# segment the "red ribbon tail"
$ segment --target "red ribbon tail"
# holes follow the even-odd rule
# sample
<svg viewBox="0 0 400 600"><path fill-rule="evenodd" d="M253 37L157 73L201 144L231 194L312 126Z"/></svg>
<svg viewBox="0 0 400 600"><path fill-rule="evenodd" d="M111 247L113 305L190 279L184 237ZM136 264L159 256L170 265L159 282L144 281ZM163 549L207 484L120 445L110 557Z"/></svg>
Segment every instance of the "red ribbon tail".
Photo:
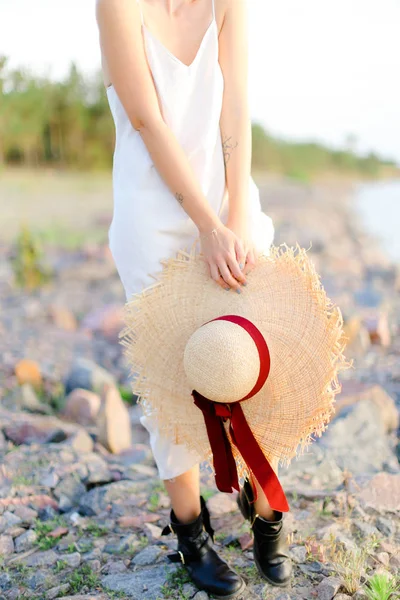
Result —
<svg viewBox="0 0 400 600"><path fill-rule="evenodd" d="M212 452L213 456L213 462L215 473L215 479L217 487L221 492L232 493L232 486L239 491L239 485L236 464L232 451L231 445L224 426L223 417L216 414L216 403L211 402L194 390L192 393L194 400L196 406L202 411Z"/></svg>
<svg viewBox="0 0 400 600"><path fill-rule="evenodd" d="M290 509L285 494L277 476L271 466L269 462L261 450L247 422L240 403L235 403L232 407L231 425L230 430L232 440L242 456L247 465L259 483L265 494L272 509L281 512L288 512Z"/></svg>

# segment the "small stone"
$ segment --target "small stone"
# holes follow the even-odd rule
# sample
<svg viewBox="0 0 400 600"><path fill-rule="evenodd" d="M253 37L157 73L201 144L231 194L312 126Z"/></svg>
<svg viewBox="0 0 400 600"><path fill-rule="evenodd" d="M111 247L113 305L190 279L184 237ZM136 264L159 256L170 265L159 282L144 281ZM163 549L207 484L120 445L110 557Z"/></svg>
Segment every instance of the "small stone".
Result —
<svg viewBox="0 0 400 600"><path fill-rule="evenodd" d="M9 535L0 535L0 556L9 556L13 554L14 552L14 543L13 538Z"/></svg>
<svg viewBox="0 0 400 600"><path fill-rule="evenodd" d="M377 528L372 525L368 523L362 522L364 521L355 520L354 522L353 520L353 525L356 531L361 537L363 539L373 536L379 535Z"/></svg>
<svg viewBox="0 0 400 600"><path fill-rule="evenodd" d="M185 583L182 587L182 591L181 593L184 598L193 598L197 591L197 589L193 584L189 583Z"/></svg>
<svg viewBox="0 0 400 600"><path fill-rule="evenodd" d="M93 391L94 392L100 394L105 383L116 385L115 378L106 370L91 360L80 356L73 364L65 382L65 388L66 394L77 388L81 388Z"/></svg>
<svg viewBox="0 0 400 600"><path fill-rule="evenodd" d="M364 591L360 589L355 592L352 597L352 600L366 600L368 599L367 595Z"/></svg>
<svg viewBox="0 0 400 600"><path fill-rule="evenodd" d="M388 566L390 561L390 557L388 553L386 552L380 552L376 554L377 561L378 559L384 566Z"/></svg>
<svg viewBox="0 0 400 600"><path fill-rule="evenodd" d="M28 576L26 580L27 585L33 590L44 584L46 580L47 575L45 571L38 570L33 573L29 575Z"/></svg>
<svg viewBox="0 0 400 600"><path fill-rule="evenodd" d="M364 317L364 323L369 333L372 344L377 344L385 347L389 347L391 343L391 337L389 324L388 319L388 315L381 311L370 311L370 313Z"/></svg>
<svg viewBox="0 0 400 600"><path fill-rule="evenodd" d="M245 551L249 549L253 546L254 542L253 536L250 533L246 532L239 538L239 543L242 550L243 551Z"/></svg>
<svg viewBox="0 0 400 600"><path fill-rule="evenodd" d="M98 418L98 441L106 448L114 453L118 453L127 449L132 445L132 438L129 415L127 407L123 400L117 387L112 385L105 384L101 398L101 406Z"/></svg>
<svg viewBox="0 0 400 600"><path fill-rule="evenodd" d="M152 539L160 539L160 538L162 534L162 529L159 527L155 525L150 523L146 523L144 527L145 529L150 535Z"/></svg>
<svg viewBox="0 0 400 600"><path fill-rule="evenodd" d="M53 565L61 558L57 553L52 550L46 550L48 551L37 552L31 555L24 560L24 563L29 567L48 567Z"/></svg>
<svg viewBox="0 0 400 600"><path fill-rule="evenodd" d="M21 518L16 514L11 512L12 511L5 511L3 515L3 518L6 524L6 528L13 527L11 526L19 525L23 522Z"/></svg>
<svg viewBox="0 0 400 600"><path fill-rule="evenodd" d="M161 549L156 546L148 546L141 551L132 559L132 563L138 566L144 566L154 564L159 557L162 553Z"/></svg>
<svg viewBox="0 0 400 600"><path fill-rule="evenodd" d="M71 587L69 583L66 583L52 588L46 592L46 600L54 600L61 597L65 596L65 594L69 591Z"/></svg>
<svg viewBox="0 0 400 600"><path fill-rule="evenodd" d="M126 516L120 517L117 521L118 526L122 528L132 528L130 527L138 528L142 528L145 523L151 523L156 522L160 520L161 516L155 513L141 513L143 514L132 516Z"/></svg>
<svg viewBox="0 0 400 600"><path fill-rule="evenodd" d="M26 532L26 529L23 527L18 526L14 526L12 527L7 529L6 533L12 537L14 539Z"/></svg>
<svg viewBox="0 0 400 600"><path fill-rule="evenodd" d="M21 535L15 538L14 542L15 544L15 550L17 553L22 552L28 550L34 546L37 540L37 535L34 530L30 529Z"/></svg>
<svg viewBox="0 0 400 600"><path fill-rule="evenodd" d="M112 542L106 543L103 549L103 552L111 554L120 554L129 550L134 547L138 545L138 540L136 535L132 534L124 537L116 542Z"/></svg>
<svg viewBox="0 0 400 600"><path fill-rule="evenodd" d="M77 322L75 317L69 308L64 306L53 304L48 305L48 314L53 324L58 328L63 329L67 331L75 331L77 328Z"/></svg>
<svg viewBox="0 0 400 600"><path fill-rule="evenodd" d="M290 549L290 553L292 560L296 563L302 563L306 562L307 555L307 551L305 547L306 546L296 545L298 546L294 546Z"/></svg>
<svg viewBox="0 0 400 600"><path fill-rule="evenodd" d="M46 414L51 414L52 410L50 406L41 402L38 397L33 387L30 383L25 383L21 385L20 391L21 395L20 404L21 408L33 413Z"/></svg>
<svg viewBox="0 0 400 600"><path fill-rule="evenodd" d="M335 596L339 590L342 585L341 580L335 577L327 577L320 582L317 587L316 590L318 594L318 600L332 600Z"/></svg>
<svg viewBox="0 0 400 600"><path fill-rule="evenodd" d="M323 568L322 564L318 561L311 561L304 564L300 564L300 568L302 572L308 575L318 574L322 572Z"/></svg>
<svg viewBox="0 0 400 600"><path fill-rule="evenodd" d="M396 531L396 526L393 520L390 519L382 516L379 516L376 521L376 526L379 531L386 537L391 537Z"/></svg>
<svg viewBox="0 0 400 600"><path fill-rule="evenodd" d="M73 434L66 440L65 445L70 446L74 450L79 453L88 453L93 451L94 444L93 440L85 430L81 428L77 432Z"/></svg>
<svg viewBox="0 0 400 600"><path fill-rule="evenodd" d="M204 591L198 591L193 598L193 600L209 600L209 598L208 594Z"/></svg>
<svg viewBox="0 0 400 600"><path fill-rule="evenodd" d="M42 378L41 371L39 365L36 361L27 359L21 359L15 366L15 373L19 384L29 383L38 388L42 385Z"/></svg>
<svg viewBox="0 0 400 600"><path fill-rule="evenodd" d="M334 597L334 600L352 600L352 597L345 594L339 594Z"/></svg>
<svg viewBox="0 0 400 600"><path fill-rule="evenodd" d="M237 511L237 505L235 500L230 495L220 492L218 492L207 501L207 505L211 515L215 517L227 514L233 512Z"/></svg>
<svg viewBox="0 0 400 600"><path fill-rule="evenodd" d="M73 505L79 504L80 499L86 492L86 488L81 481L71 474L67 476L63 479L59 483L54 490L54 496L60 500L62 496L66 496L70 500Z"/></svg>
<svg viewBox="0 0 400 600"><path fill-rule="evenodd" d="M94 559L92 560L86 561L86 563L92 570L92 571L96 573L100 572L100 571L102 567L100 560L96 559Z"/></svg>
<svg viewBox="0 0 400 600"><path fill-rule="evenodd" d="M74 552L74 553L63 555L62 560L66 562L68 566L72 568L76 568L80 565L81 561L81 554L78 552Z"/></svg>
<svg viewBox="0 0 400 600"><path fill-rule="evenodd" d="M20 518L22 523L30 525L37 517L38 515L37 511L23 505L20 505L15 507L14 512L15 515Z"/></svg>
<svg viewBox="0 0 400 600"><path fill-rule="evenodd" d="M59 482L59 476L53 471L44 474L40 477L39 481L40 485L41 485L48 488L53 489L56 487Z"/></svg>
<svg viewBox="0 0 400 600"><path fill-rule="evenodd" d="M63 413L64 417L81 425L94 425L99 412L101 401L99 396L93 392L82 388L75 388L66 398Z"/></svg>
<svg viewBox="0 0 400 600"><path fill-rule="evenodd" d="M2 591L6 591L12 588L12 581L10 576L9 573L5 572L0 574L0 590Z"/></svg>

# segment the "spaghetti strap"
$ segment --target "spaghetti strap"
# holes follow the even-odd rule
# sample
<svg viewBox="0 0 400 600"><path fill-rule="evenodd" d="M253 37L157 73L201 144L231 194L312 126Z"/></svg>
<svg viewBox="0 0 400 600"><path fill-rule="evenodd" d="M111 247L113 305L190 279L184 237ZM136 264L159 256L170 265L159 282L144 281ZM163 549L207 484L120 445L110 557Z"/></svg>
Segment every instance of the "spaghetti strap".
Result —
<svg viewBox="0 0 400 600"><path fill-rule="evenodd" d="M144 22L142 9L140 0L137 0L137 3L139 7L141 18L141 22L143 26L144 24Z"/></svg>
<svg viewBox="0 0 400 600"><path fill-rule="evenodd" d="M213 20L215 20L215 0L211 0L212 4L212 12Z"/></svg>

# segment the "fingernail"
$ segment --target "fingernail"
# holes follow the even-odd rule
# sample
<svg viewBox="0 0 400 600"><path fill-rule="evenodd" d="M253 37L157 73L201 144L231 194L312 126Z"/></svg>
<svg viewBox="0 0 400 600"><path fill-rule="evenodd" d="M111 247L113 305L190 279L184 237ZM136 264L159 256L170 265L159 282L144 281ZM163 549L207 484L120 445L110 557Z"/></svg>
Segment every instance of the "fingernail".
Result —
<svg viewBox="0 0 400 600"><path fill-rule="evenodd" d="M243 286L247 286L247 282L243 282L242 286L243 284Z"/></svg>
<svg viewBox="0 0 400 600"><path fill-rule="evenodd" d="M224 290L226 291L230 291L231 288L229 287L225 287Z"/></svg>
<svg viewBox="0 0 400 600"><path fill-rule="evenodd" d="M238 289L236 289L236 291L239 295L241 292L241 291L238 287Z"/></svg>
<svg viewBox="0 0 400 600"><path fill-rule="evenodd" d="M244 264L242 263L240 263L239 266L242 271L244 267Z"/></svg>

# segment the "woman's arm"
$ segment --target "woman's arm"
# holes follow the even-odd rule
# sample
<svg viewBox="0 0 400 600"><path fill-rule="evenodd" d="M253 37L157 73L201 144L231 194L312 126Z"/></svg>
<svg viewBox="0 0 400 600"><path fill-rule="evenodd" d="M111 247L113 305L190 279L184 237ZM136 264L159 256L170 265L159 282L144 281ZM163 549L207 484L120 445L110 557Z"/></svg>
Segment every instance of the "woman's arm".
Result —
<svg viewBox="0 0 400 600"><path fill-rule="evenodd" d="M141 21L138 3L132 0L97 0L96 13L102 51L106 59L112 83L133 127L139 131L158 171L177 200L198 228L201 239L204 235L203 250L209 265L213 270L215 279L215 265L221 263L225 284L235 288L240 287L237 280L246 281L237 263L234 248L235 235L230 230L224 227L205 197L187 156L172 131L163 120L153 80L147 62L141 31ZM218 235L208 234L218 227Z"/></svg>
<svg viewBox="0 0 400 600"><path fill-rule="evenodd" d="M219 60L224 78L224 93L220 124L229 199L229 209L227 225L238 235L242 242L248 265L247 272L254 262L254 256L248 236L248 204L249 182L251 171L251 122L248 101L248 52L247 15L246 0L235 0L226 3L226 11L219 38Z"/></svg>

